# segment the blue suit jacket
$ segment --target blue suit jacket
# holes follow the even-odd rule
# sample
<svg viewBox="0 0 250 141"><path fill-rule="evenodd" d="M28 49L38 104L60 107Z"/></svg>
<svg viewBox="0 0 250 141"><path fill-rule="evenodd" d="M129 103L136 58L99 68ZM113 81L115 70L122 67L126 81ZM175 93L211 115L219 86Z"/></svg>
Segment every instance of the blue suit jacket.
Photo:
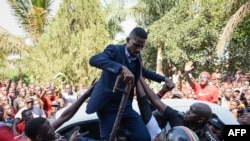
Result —
<svg viewBox="0 0 250 141"><path fill-rule="evenodd" d="M125 44L123 45L110 45L106 47L104 51L98 54L91 57L89 62L90 64L91 65L96 67L102 69L102 72L99 80L95 86L93 90L87 105L86 112L86 113L90 114L95 112L103 108L105 108L105 105L109 102L111 98L116 96L117 94L112 92L114 85L114 84L122 66L128 66L128 60L126 55L125 54ZM141 66L141 56L138 56L138 61L139 65L138 69L140 69L143 71L136 71L135 78L135 84L136 84L139 78L141 72L144 77L158 82L165 81L165 77L148 70ZM110 108L112 107L107 107Z"/></svg>

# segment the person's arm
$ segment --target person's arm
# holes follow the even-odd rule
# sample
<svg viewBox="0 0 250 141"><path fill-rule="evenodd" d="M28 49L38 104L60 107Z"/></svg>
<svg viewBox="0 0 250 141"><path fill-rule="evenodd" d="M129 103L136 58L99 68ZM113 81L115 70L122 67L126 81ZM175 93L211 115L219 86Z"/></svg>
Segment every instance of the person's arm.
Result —
<svg viewBox="0 0 250 141"><path fill-rule="evenodd" d="M147 84L144 79L141 78L140 81L145 92L152 104L162 115L167 107L167 105L165 105L157 95L152 91ZM167 92L168 89L166 89L166 91L164 93ZM161 92L163 93L163 91Z"/></svg>
<svg viewBox="0 0 250 141"><path fill-rule="evenodd" d="M157 134L161 132L161 129L155 117L153 116L149 101L148 100L147 95L146 97L145 92L142 86L141 81L138 81L136 88L136 91L138 104L142 119L151 137L151 139L154 139Z"/></svg>
<svg viewBox="0 0 250 141"><path fill-rule="evenodd" d="M120 71L123 64L122 64L118 62L113 60L117 60L121 58L121 54L119 52L119 48L117 46L113 45L110 45L106 47L104 51L91 57L89 61L89 63L90 65L98 68L103 70L118 74Z"/></svg>
<svg viewBox="0 0 250 141"><path fill-rule="evenodd" d="M186 63L185 66L185 71L184 69L185 72L184 73L186 80L192 88L194 88L194 84L195 85L193 81L191 79L189 75L189 73L193 68L194 70L194 67L193 62L190 61Z"/></svg>
<svg viewBox="0 0 250 141"><path fill-rule="evenodd" d="M175 86L175 84L168 78L164 76L158 74L154 72L149 70L142 66L142 73L143 77L147 78L148 79L158 82L165 82L167 87L168 87L168 89L172 90Z"/></svg>
<svg viewBox="0 0 250 141"><path fill-rule="evenodd" d="M84 101L90 96L95 84L95 80L94 80L91 85L85 93L80 97L79 98L79 99L67 108L60 116L60 117L53 122L52 123L52 128L53 126L55 130L59 127L65 122L69 120L77 111Z"/></svg>
<svg viewBox="0 0 250 141"><path fill-rule="evenodd" d="M17 130L17 124L22 120L19 118L15 118L13 123L12 128L14 135L14 136L18 136L19 134Z"/></svg>
<svg viewBox="0 0 250 141"><path fill-rule="evenodd" d="M139 109L141 114L141 116L145 124L147 124L152 116L152 113L149 102L147 98L147 96L146 96L141 83L139 80L136 86L136 93L138 104Z"/></svg>

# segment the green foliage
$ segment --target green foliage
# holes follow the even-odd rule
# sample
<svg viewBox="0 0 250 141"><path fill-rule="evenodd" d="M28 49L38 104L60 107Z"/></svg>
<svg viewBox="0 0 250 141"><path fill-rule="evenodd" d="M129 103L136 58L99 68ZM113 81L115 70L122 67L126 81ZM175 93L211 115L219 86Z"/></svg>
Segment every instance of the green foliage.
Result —
<svg viewBox="0 0 250 141"><path fill-rule="evenodd" d="M97 0L88 1L76 0L75 1L65 0L62 4L60 10L57 15L54 22L50 26L47 31L39 40L37 46L33 48L33 51L29 58L27 58L28 62L27 64L31 71L36 81L41 82L55 81L60 84L69 83L74 83L82 82L86 84L90 83L93 79L99 76L100 71L93 67L89 66L88 61L90 56L102 51L106 44L110 41L108 32L106 28L107 26L103 9L101 9L99 1Z"/></svg>
<svg viewBox="0 0 250 141"><path fill-rule="evenodd" d="M227 62L229 65L230 70L241 69L245 72L249 73L250 65L249 61L248 60L250 53L250 15L248 15L248 16L242 24L238 27L234 33L233 38L230 43L226 51L226 54L228 54L228 58Z"/></svg>
<svg viewBox="0 0 250 141"><path fill-rule="evenodd" d="M37 42L38 38L43 34L45 29L49 22L49 17L51 4L51 0L8 0L9 5L10 4L13 13L18 20L18 22L23 26L21 26L28 35L28 36L32 38L33 42Z"/></svg>
<svg viewBox="0 0 250 141"><path fill-rule="evenodd" d="M112 3L105 6L101 5L99 0L73 0L64 0L54 20L47 29L46 25L48 20L50 0L38 0L24 1L24 3L20 4L23 0L7 0L12 3L12 7L23 28L36 38L37 33L43 35L37 39L38 43L35 47L31 48L31 52L26 59L21 61L19 65L23 68L23 75L26 82L37 82L41 83L49 81L53 81L59 84L63 84L67 82L74 83L82 82L88 84L95 78L99 78L100 70L90 66L88 62L90 56L99 52L115 37L117 31L121 31L119 24L127 15L125 15L126 9L122 9L124 0L112 0ZM224 58L220 61L215 54L215 46L223 28L229 19L239 8L243 4L249 0L164 0L140 0L137 6L130 11L129 16L135 15L138 25L145 27L149 31L149 36L147 44L143 51L144 64L153 70L159 65L163 65L163 73L168 74L173 65L182 70L184 64L188 59L196 62L197 68L195 74L205 69L209 71L218 68L229 69L222 66L228 63L230 71L239 68L249 69L249 63L246 58L250 55L249 50L250 45L249 37L250 31L249 16L234 33L233 39L227 50L228 60ZM6 49L11 53L10 46L4 46L11 43L15 46L18 42L8 37L4 34L0 34L1 40L0 44L1 74L5 74L13 78L18 75L7 73L12 72L5 69L6 61ZM157 52L159 48L163 48L163 64L156 63L157 56ZM27 55L20 54L24 57ZM121 10L114 9L115 7Z"/></svg>
<svg viewBox="0 0 250 141"><path fill-rule="evenodd" d="M180 0L138 0L138 3L134 9L134 14L139 25L145 26L149 26L150 25L154 22L158 20L164 16L166 12L177 5L179 5L178 4Z"/></svg>
<svg viewBox="0 0 250 141"><path fill-rule="evenodd" d="M186 61L191 60L196 63L200 70L206 69L207 70L211 69L212 65L205 65L206 61L211 61L211 57L215 56L214 52L216 43L220 32L221 24L221 19L217 16L223 14L222 10L219 10L219 5L212 1L201 3L184 1L175 7L165 14L165 16L153 23L149 28L149 40L151 47L157 48L159 47L163 47L163 54L164 64L169 67L169 63L174 64L177 68L181 69Z"/></svg>

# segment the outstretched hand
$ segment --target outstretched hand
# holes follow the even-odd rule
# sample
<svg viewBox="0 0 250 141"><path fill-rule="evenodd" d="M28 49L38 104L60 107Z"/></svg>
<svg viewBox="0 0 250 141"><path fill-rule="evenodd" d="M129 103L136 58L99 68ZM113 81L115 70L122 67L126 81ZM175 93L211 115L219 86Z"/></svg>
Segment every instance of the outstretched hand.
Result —
<svg viewBox="0 0 250 141"><path fill-rule="evenodd" d="M194 69L194 63L192 61L188 61L185 65L185 67L184 71L187 72L188 72Z"/></svg>

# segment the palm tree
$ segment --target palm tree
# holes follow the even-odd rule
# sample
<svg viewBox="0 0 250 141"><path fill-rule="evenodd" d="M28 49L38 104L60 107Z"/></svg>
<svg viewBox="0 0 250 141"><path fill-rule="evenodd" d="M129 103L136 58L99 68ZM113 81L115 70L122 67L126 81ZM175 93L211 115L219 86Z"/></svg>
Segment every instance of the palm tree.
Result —
<svg viewBox="0 0 250 141"><path fill-rule="evenodd" d="M48 24L50 20L50 19L49 15L51 11L50 9L52 0L8 0L8 2L13 10L14 15L18 18L19 22L24 30L33 41L35 43L37 42L39 37L44 33Z"/></svg>
<svg viewBox="0 0 250 141"><path fill-rule="evenodd" d="M28 52L28 49L23 40L23 39L16 36L15 36L2 27L0 27L0 59L6 59L6 57L10 54L23 54Z"/></svg>
<svg viewBox="0 0 250 141"><path fill-rule="evenodd" d="M29 49L25 44L23 39L19 37L15 36L2 27L0 27L0 66L1 70L0 74L3 76L0 76L0 77L4 78L6 73L6 72L10 72L8 71L4 71L8 69L6 66L7 66L8 59L9 55L16 54L22 56L28 53L29 51ZM19 63L18 68L19 66L19 73L21 79L21 77L22 71Z"/></svg>
<svg viewBox="0 0 250 141"><path fill-rule="evenodd" d="M222 57L224 52L225 47L228 45L232 37L233 32L249 13L250 11L250 0L249 0L238 9L235 14L231 16L231 17L227 23L223 31L223 32L220 37L216 47L217 55L218 57Z"/></svg>

